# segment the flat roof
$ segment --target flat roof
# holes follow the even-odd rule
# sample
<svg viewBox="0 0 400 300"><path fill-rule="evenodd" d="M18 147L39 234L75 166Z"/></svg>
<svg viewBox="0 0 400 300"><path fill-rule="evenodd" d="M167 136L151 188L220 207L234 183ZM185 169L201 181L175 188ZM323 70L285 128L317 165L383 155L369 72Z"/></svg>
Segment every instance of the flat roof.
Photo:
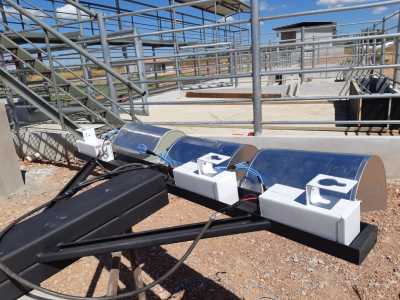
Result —
<svg viewBox="0 0 400 300"><path fill-rule="evenodd" d="M217 2L217 9L216 13L219 15L224 16L228 16L236 13L250 10L250 6L246 3L244 1L238 0L221 0ZM208 12L213 13L215 12L215 7L213 2L209 2L211 3L201 3L193 5L190 5L193 7L204 10ZM176 2L185 3L193 1L194 0L176 0Z"/></svg>
<svg viewBox="0 0 400 300"><path fill-rule="evenodd" d="M273 28L273 30L278 31L283 30L300 28L305 27L313 27L326 26L333 25L331 26L336 26L336 22L298 22L300 23L296 23L282 26Z"/></svg>

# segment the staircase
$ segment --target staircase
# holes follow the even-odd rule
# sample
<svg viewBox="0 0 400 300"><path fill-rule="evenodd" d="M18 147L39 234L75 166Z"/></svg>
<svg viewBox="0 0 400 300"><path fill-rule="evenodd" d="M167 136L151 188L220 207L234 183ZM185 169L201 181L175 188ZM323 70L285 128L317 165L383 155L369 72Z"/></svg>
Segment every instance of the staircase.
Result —
<svg viewBox="0 0 400 300"><path fill-rule="evenodd" d="M4 59L8 57L10 61L19 63L19 67L14 74L7 70L5 62L1 68L1 78L6 80L8 87L23 100L38 108L50 118L60 124L64 124L66 107L82 108L74 114L84 115L92 122L100 123L106 125L111 128L119 128L125 123L119 116L111 111L110 106L119 104L113 103L108 103L104 100L112 101L106 97L102 97L102 102L98 101L93 94L89 94L85 90L73 83L67 80L57 72L55 68L51 68L9 38L4 33L0 33L0 50L2 50ZM24 83L17 77L26 78ZM95 87L91 85L91 91L96 91ZM28 78L39 77L35 81ZM67 69L58 69L64 73ZM71 130L74 126L67 128Z"/></svg>
<svg viewBox="0 0 400 300"><path fill-rule="evenodd" d="M52 120L56 122L64 125L69 131L75 135L77 135L77 130L81 127L73 121L63 113L61 113L50 104L41 96L36 93L23 83L17 79L4 68L0 68L0 79L3 84L4 85L11 89L23 99L32 105L36 107Z"/></svg>
<svg viewBox="0 0 400 300"><path fill-rule="evenodd" d="M7 4L34 23L31 27L39 29L39 33L35 35L36 40L30 39L32 30L19 30L14 27L3 24L4 31L0 33L0 84L3 88L3 96L14 109L25 109L32 115L36 113L58 124L76 136L80 135L79 129L83 124L94 123L102 131L120 128L125 122L119 115L123 113L131 117L132 121L137 121L133 104L138 102L134 100L134 96L142 93L141 89L113 70L111 66L98 60L83 48L68 38L68 32L54 29L40 19L36 19L30 15L29 9L23 8L11 0L4 0ZM119 101L118 95L102 91L102 85L100 81L80 74L87 66L83 66L78 70L65 66L63 60L56 57L52 53L52 43L57 39L62 41L64 45L72 47L67 51L75 51L75 55L82 57L98 70L104 73L108 82L117 81L124 89L123 100L129 99L129 109L124 108ZM38 38L43 40L37 43Z"/></svg>

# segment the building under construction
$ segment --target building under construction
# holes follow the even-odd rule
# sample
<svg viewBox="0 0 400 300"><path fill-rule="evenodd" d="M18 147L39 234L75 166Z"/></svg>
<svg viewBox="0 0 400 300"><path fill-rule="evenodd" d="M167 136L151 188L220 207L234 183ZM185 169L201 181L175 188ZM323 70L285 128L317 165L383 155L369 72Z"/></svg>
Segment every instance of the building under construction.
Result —
<svg viewBox="0 0 400 300"><path fill-rule="evenodd" d="M383 1L272 15L272 9L261 9L261 1L221 0L36 0L1 0L0 63L1 104L0 109L0 152L4 164L0 174L0 196L12 193L23 182L14 144L21 159L64 163L77 162L79 170L54 198L12 222L0 234L0 295L6 299L30 299L32 290L49 299L119 299L136 296L146 300L146 292L165 280L183 264L201 239L265 230L357 265L361 265L377 242L379 222L369 224L361 219L361 212L386 209L388 201L386 179L400 178L398 154L400 115L399 95L400 73L400 1ZM45 288L40 284L82 258L111 254L117 265L111 267L107 296L98 298L76 297ZM159 228L133 233L132 228L169 204L169 194L215 211L206 222ZM139 275L142 271L135 258L135 250L193 241L183 256L164 274L145 287ZM122 253L130 261L135 290L118 294ZM377 20L370 12L383 6L387 15ZM349 23L339 22L337 13L355 15ZM175 217L183 214L178 208Z"/></svg>
<svg viewBox="0 0 400 300"><path fill-rule="evenodd" d="M318 130L325 126L331 131L364 131L385 132L397 128L398 110L396 91L398 39L397 24L398 12L379 20L366 20L349 24L340 24L335 21L290 23L291 14L279 16L255 16L247 3L235 0L213 1L168 1L152 4L142 1L116 1L112 5L107 1L17 1L5 0L1 7L2 24L1 39L1 66L2 97L7 104L9 117L12 127L18 130L27 126L54 123L75 136L80 127L93 124L100 130L118 128L127 120L139 120L173 126L211 126L253 128L256 135L261 134L263 127ZM211 112L216 105L226 105L227 115L231 105L247 106L251 114L232 119L222 114L216 121L200 113L189 121L175 116L172 120L158 117L168 105L190 110L196 105L208 105ZM286 109L296 111L296 105L324 101L334 104L322 119L288 117L281 120L262 118L263 108L272 103L286 104ZM326 20L330 9L320 12L303 12L305 18L316 14ZM259 24L283 22L284 26L273 26L271 33ZM364 8L360 6L350 9L343 9L344 13ZM157 117L152 118L152 111L158 112ZM162 102L156 95L164 95Z"/></svg>

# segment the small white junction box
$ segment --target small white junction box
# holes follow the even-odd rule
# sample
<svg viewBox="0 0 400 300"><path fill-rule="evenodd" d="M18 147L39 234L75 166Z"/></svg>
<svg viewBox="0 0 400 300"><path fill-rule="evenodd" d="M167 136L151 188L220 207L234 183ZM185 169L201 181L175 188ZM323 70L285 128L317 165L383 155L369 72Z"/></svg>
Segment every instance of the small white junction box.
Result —
<svg viewBox="0 0 400 300"><path fill-rule="evenodd" d="M202 174L198 167L203 163L188 162L178 167L174 168L173 172L176 186L181 188L224 203L230 205L231 205L239 201L236 173L229 171L217 171L211 172L206 162L205 167L207 174Z"/></svg>
<svg viewBox="0 0 400 300"><path fill-rule="evenodd" d="M232 157L213 153L209 153L197 159L198 170L200 174L212 176L218 173L218 171L214 169L214 165L217 165L227 161Z"/></svg>
<svg viewBox="0 0 400 300"><path fill-rule="evenodd" d="M83 140L77 140L77 147L79 152L86 155L108 162L109 161L114 160L114 155L111 142L103 139L98 139L95 134L94 128L87 129L81 129Z"/></svg>
<svg viewBox="0 0 400 300"><path fill-rule="evenodd" d="M283 224L302 230L345 245L349 245L360 232L360 202L343 199L330 200L330 205L326 204L326 198L316 202L325 206L315 204L307 199L306 203L299 201L300 196L304 194L305 190L278 184L272 186L259 197L261 214L264 217ZM322 176L309 183L321 182ZM321 185L318 187L329 190L329 187ZM342 179L334 178L340 183ZM337 186L332 189L337 190ZM321 197L319 193L316 197ZM351 185L352 183L345 181Z"/></svg>

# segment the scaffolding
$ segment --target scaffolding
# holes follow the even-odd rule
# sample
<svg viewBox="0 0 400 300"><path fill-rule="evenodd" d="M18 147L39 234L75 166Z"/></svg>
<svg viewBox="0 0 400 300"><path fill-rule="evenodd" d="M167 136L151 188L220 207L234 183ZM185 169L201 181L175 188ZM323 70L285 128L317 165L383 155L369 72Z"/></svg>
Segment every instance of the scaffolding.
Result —
<svg viewBox="0 0 400 300"><path fill-rule="evenodd" d="M159 122L154 124L173 125L252 125L255 135L261 135L264 126L279 125L312 125L331 124L350 127L378 126L388 129L400 124L400 120L393 119L392 112L399 94L396 89L400 81L400 13L396 11L380 20L367 20L344 24L320 24L319 28L334 28L329 36L314 35L311 29L303 24L293 39L279 40L266 24L288 22L295 17L322 16L342 12L365 11L382 6L395 8L400 1L383 1L366 4L266 16L260 15L259 1L252 0L250 4L239 0L171 0L155 3L133 0L116 0L111 4L106 1L40 0L34 2L23 0L3 0L0 6L2 20L0 36L2 98L6 100L10 108L13 127L17 128L31 122L43 122L49 119L74 133L85 123L99 123L110 129L119 128L126 121L120 115L129 116L130 120L139 121L141 115L148 115L152 105L209 105L251 103L253 108L252 120L219 121ZM355 111L352 120L300 120L267 121L262 116L263 103L287 101L299 103L318 101L349 102ZM177 88L183 90L222 87L238 87L240 80L251 80L252 91L251 99L169 101L148 101L149 95ZM314 78L331 78L344 83L339 95L299 95L295 92L278 98L262 97L262 87L287 84L298 90L303 83ZM362 104L379 100L388 101L385 119L364 120L360 111ZM280 26L280 31L290 30ZM28 111L29 119L23 116Z"/></svg>

